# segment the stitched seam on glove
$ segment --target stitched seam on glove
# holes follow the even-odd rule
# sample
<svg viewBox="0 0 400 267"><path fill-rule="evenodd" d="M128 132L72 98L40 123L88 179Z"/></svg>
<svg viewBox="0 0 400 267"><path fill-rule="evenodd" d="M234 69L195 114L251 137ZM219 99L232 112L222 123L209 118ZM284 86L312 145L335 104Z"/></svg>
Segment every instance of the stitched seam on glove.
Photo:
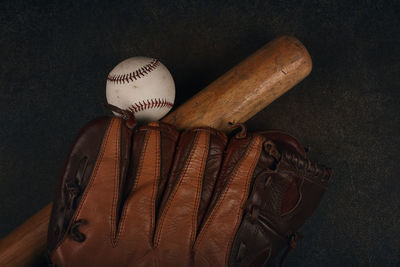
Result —
<svg viewBox="0 0 400 267"><path fill-rule="evenodd" d="M115 159L114 164L115 173L114 176L114 189L113 200L110 212L111 233L110 234L111 243L112 247L116 247L118 240L118 234L116 237L118 226L116 225L117 207L119 186L121 177L120 176L120 168L119 164L121 159L120 156L120 138L116 138L115 144L116 148L114 159ZM120 122L118 126L119 130L118 132L120 137L121 134L120 129L121 124Z"/></svg>

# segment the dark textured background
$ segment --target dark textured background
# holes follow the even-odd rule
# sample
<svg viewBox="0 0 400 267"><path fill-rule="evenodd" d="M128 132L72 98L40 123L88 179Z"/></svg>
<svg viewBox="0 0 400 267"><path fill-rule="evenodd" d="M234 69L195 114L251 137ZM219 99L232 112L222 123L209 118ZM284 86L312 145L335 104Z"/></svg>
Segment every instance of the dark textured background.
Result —
<svg viewBox="0 0 400 267"><path fill-rule="evenodd" d="M399 7L395 1L292 1L236 1L232 2L194 1L132 1L128 2L82 1L0 1L0 238L5 235L51 200L54 186L70 144L83 124L94 117L108 113L102 106L105 101L105 78L114 65L127 57L142 55L159 58L170 70L175 79L177 90L176 104L180 104L267 42L284 33L298 37L308 49L313 59L313 71L307 79L257 115L247 123L250 130L273 128L280 128L289 132L311 147L310 157L334 168L336 175L318 210L302 230L305 237L298 248L289 257L287 266L400 266L400 208L399 143L400 68Z"/></svg>

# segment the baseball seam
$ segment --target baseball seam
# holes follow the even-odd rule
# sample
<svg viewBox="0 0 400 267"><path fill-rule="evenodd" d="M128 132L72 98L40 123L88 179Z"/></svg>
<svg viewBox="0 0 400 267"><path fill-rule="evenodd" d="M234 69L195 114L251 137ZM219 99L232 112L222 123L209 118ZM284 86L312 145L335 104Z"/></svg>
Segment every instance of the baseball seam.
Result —
<svg viewBox="0 0 400 267"><path fill-rule="evenodd" d="M156 108L162 108L164 107L171 108L173 107L173 103L166 100L166 99L155 98L153 99L149 99L136 102L129 107L128 108L131 112L136 113L144 110Z"/></svg>
<svg viewBox="0 0 400 267"><path fill-rule="evenodd" d="M160 61L154 58L151 62L136 70L129 73L123 74L113 74L115 75L110 74L107 78L107 81L114 83L121 84L125 84L144 77L155 69L160 65Z"/></svg>

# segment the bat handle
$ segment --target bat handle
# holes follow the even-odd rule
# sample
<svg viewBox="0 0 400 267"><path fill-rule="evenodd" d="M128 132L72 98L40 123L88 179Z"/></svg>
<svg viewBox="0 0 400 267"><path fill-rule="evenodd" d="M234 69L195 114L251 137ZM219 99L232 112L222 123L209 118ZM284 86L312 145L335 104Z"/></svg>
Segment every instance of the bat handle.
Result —
<svg viewBox="0 0 400 267"><path fill-rule="evenodd" d="M46 250L46 243L47 231L52 204L50 203L35 214L24 223L18 227L12 232L0 241L0 266L5 266L9 267L18 266L31 266L43 260L44 253Z"/></svg>

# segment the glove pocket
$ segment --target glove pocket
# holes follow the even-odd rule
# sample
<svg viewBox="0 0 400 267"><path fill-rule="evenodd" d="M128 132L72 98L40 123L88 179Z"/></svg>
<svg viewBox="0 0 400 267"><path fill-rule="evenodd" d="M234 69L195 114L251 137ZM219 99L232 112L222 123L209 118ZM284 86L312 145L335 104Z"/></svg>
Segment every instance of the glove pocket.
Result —
<svg viewBox="0 0 400 267"><path fill-rule="evenodd" d="M305 154L297 140L283 133L273 132L273 134L262 134L266 139L264 146L264 152L260 159L274 157L275 164L264 165L264 171L259 163L249 197L244 207L244 216L233 243L230 260L231 266L261 266L275 256L284 248L289 248L282 258L285 258L289 250L295 247L299 236L296 232L312 214L317 207L324 192L332 176L332 170L321 165L316 164L305 158Z"/></svg>

